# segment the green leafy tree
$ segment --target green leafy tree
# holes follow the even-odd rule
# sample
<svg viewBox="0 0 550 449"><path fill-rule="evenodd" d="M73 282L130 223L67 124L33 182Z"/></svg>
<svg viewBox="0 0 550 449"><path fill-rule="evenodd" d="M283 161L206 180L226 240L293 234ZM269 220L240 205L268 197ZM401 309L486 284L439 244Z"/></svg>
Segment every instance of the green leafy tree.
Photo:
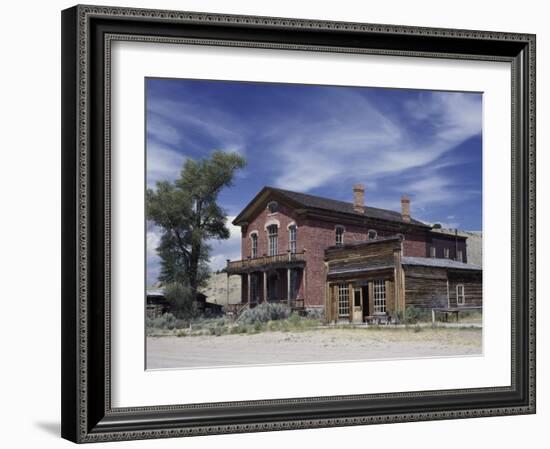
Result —
<svg viewBox="0 0 550 449"><path fill-rule="evenodd" d="M172 182L157 182L156 190L148 189L146 193L146 217L161 229L162 233L157 251L161 259L161 271L159 279L163 284L178 283L189 288L194 296L209 274L207 264L211 249L207 242L213 239L228 239L230 234L226 224L226 213L217 203L218 195L223 188L231 186L236 171L246 166L244 158L238 154L216 151L208 158L196 160L187 159L183 166L179 178Z"/></svg>
<svg viewBox="0 0 550 449"><path fill-rule="evenodd" d="M167 285L164 290L165 297L174 307L175 314L178 319L190 320L198 315L198 310L197 303L190 287L179 283L175 282Z"/></svg>

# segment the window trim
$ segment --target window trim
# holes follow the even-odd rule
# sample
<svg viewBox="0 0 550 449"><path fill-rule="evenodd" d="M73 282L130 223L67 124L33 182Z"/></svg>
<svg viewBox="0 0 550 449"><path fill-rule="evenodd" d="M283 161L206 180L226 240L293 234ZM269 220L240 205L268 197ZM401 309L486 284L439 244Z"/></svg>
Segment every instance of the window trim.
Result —
<svg viewBox="0 0 550 449"><path fill-rule="evenodd" d="M249 234L250 242L250 252L251 258L257 258L258 256L258 247L259 233L256 229ZM254 240L256 244L255 246L254 244Z"/></svg>
<svg viewBox="0 0 550 449"><path fill-rule="evenodd" d="M267 250L268 256L275 256L278 254L278 250L279 224L273 223L266 227L267 237ZM274 229L277 231L273 234L270 234L270 229ZM276 243L273 246L272 242ZM274 240L271 238L274 237Z"/></svg>
<svg viewBox="0 0 550 449"><path fill-rule="evenodd" d="M382 315L387 313L387 300L386 281L383 279L377 279L373 281L373 315ZM379 296L383 294L383 297Z"/></svg>
<svg viewBox="0 0 550 449"><path fill-rule="evenodd" d="M271 215L277 214L279 211L279 204L277 201L273 200L268 202L266 207L268 211L268 214ZM275 209L273 212L270 207L271 205L275 205Z"/></svg>
<svg viewBox="0 0 550 449"><path fill-rule="evenodd" d="M456 298L457 306L462 306L466 304L465 288L464 284L457 284L456 287ZM462 301L459 302L459 286L462 290L462 296L461 294Z"/></svg>
<svg viewBox="0 0 550 449"><path fill-rule="evenodd" d="M350 309L349 284L345 283L338 283L338 318L346 317L350 317Z"/></svg>
<svg viewBox="0 0 550 449"><path fill-rule="evenodd" d="M291 223L287 226L288 234L288 250L289 250L291 254L295 254L297 251L297 226L295 223ZM292 229L294 232L294 237L292 240Z"/></svg>
<svg viewBox="0 0 550 449"><path fill-rule="evenodd" d="M342 225L336 225L335 228L335 246L343 246L344 244L344 235L346 231L344 226ZM341 241L339 244L338 239L338 232L341 231Z"/></svg>

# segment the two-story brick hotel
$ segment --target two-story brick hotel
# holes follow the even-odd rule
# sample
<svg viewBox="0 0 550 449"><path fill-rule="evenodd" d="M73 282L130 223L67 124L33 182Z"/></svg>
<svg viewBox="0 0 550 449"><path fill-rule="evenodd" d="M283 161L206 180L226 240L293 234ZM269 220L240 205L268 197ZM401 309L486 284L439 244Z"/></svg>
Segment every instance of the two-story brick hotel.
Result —
<svg viewBox="0 0 550 449"><path fill-rule="evenodd" d="M228 276L241 275L241 308L254 306L265 301L286 303L297 309L323 308L327 322L349 321L362 322L374 318L395 318L409 305L427 308L457 308L482 305L482 268L467 261L467 238L456 233L435 232L430 226L411 217L409 197L403 196L401 200L401 212L369 207L364 203L365 191L363 184L355 184L353 188L353 203L349 203L265 186L232 222L242 229L242 260L228 262L226 270Z"/></svg>

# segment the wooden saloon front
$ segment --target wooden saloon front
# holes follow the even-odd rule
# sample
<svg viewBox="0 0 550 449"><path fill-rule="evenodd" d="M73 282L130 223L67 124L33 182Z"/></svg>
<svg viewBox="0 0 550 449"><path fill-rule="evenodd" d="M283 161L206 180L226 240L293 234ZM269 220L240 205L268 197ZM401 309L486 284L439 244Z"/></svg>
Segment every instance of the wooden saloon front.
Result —
<svg viewBox="0 0 550 449"><path fill-rule="evenodd" d="M403 316L407 305L413 305L421 308L480 307L482 303L482 271L480 266L452 260L421 257L403 257L401 235L352 244L332 247L325 249L326 291L325 319L328 323L349 322L355 323L370 322L397 322L399 316Z"/></svg>

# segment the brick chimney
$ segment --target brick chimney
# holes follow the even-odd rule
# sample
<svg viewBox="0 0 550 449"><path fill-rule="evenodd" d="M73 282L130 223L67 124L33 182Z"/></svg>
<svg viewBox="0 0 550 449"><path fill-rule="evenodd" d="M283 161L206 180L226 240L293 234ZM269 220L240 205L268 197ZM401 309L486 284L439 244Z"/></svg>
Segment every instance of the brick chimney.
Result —
<svg viewBox="0 0 550 449"><path fill-rule="evenodd" d="M354 211L358 213L364 214L365 208L364 200L365 188L363 184L354 184L353 187L353 196L354 198L353 203L354 207Z"/></svg>
<svg viewBox="0 0 550 449"><path fill-rule="evenodd" d="M411 219L410 214L410 200L408 196L409 195L404 194L401 198L402 219L406 222L410 222Z"/></svg>

